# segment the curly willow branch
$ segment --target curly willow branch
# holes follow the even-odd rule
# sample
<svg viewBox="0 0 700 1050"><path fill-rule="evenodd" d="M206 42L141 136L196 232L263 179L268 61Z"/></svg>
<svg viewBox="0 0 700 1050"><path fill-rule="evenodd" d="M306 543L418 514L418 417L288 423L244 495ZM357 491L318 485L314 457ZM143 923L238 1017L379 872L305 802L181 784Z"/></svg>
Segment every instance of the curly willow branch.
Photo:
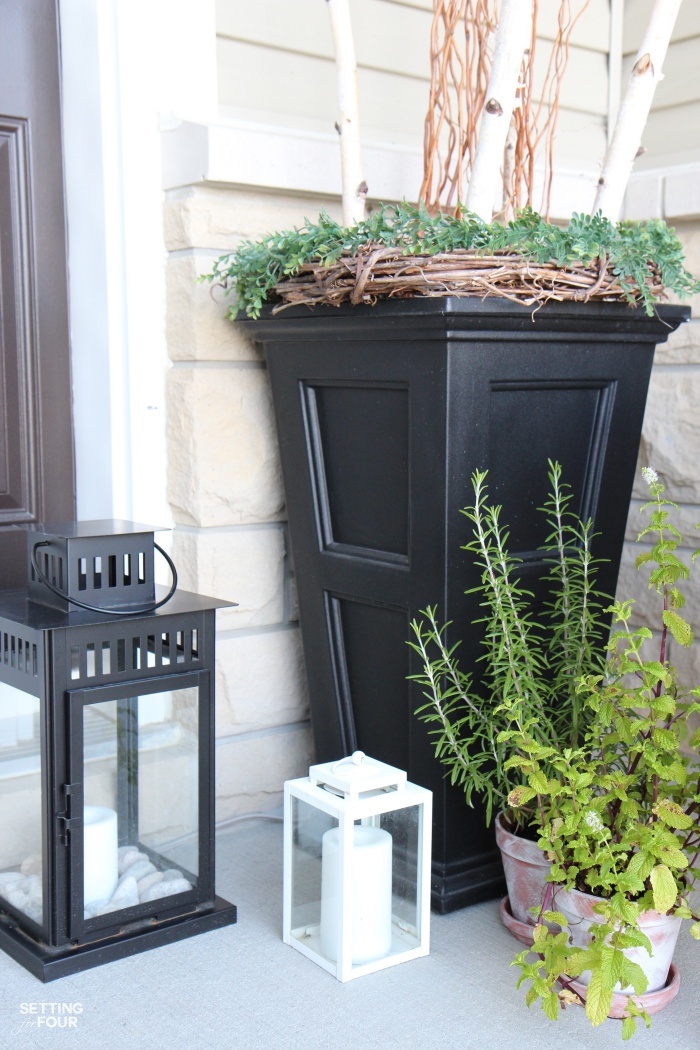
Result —
<svg viewBox="0 0 700 1050"><path fill-rule="evenodd" d="M498 18L499 0L435 0L431 34L431 86L424 132L424 174L419 196L430 212L455 211L465 197L475 151L479 124L491 67L493 41ZM503 208L498 218L505 220L523 206L538 206L542 215L549 216L553 169L553 144L558 118L561 87L569 57L572 32L591 0L558 0L557 25L551 45L537 35L540 0L533 0L533 32L530 48L523 62L519 98L505 150L503 169ZM535 94L535 58L543 48L547 63L540 86ZM541 200L535 201L537 190L536 165L541 161Z"/></svg>

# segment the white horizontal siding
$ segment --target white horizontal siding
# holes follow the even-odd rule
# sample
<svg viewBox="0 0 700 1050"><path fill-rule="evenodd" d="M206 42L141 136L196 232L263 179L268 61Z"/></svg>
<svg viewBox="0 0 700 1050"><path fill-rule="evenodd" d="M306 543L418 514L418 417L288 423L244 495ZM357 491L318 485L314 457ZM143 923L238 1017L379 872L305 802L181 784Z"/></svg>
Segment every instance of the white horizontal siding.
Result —
<svg viewBox="0 0 700 1050"><path fill-rule="evenodd" d="M700 160L700 98L689 103L668 109L654 110L650 115L643 137L643 143L647 151L639 168L657 167L661 158L666 165L683 164Z"/></svg>
<svg viewBox="0 0 700 1050"><path fill-rule="evenodd" d="M635 53L639 46L652 9L654 0L625 0L624 7L624 20L623 49L625 54ZM685 0L681 4L672 35L672 42L700 36L700 3L696 0Z"/></svg>
<svg viewBox="0 0 700 1050"><path fill-rule="evenodd" d="M654 97L653 110L659 110L685 104L700 99L700 36L671 43L664 65L664 77L657 87ZM623 84L630 75L636 51L626 56L623 65ZM700 13L700 2L698 8Z"/></svg>
<svg viewBox="0 0 700 1050"><path fill-rule="evenodd" d="M657 87L651 113L642 137L642 143L647 153L637 161L636 168L640 170L655 168L661 165L684 164L700 159L700 1L686 0L681 5L664 66L664 78ZM640 45L652 5L652 0L625 0L625 14L623 86L629 75L635 55Z"/></svg>
<svg viewBox="0 0 700 1050"><path fill-rule="evenodd" d="M225 115L268 123L318 130L331 130L337 118L337 90L335 65L331 60L279 50L272 52L263 46L221 37L217 43L220 97L231 101L222 109ZM400 77L386 71L366 67L358 69L358 79L363 138L420 146L428 102L428 82L412 77ZM590 56L600 65L597 92L592 84L587 94L578 88L577 56L572 54L570 86L562 92L558 140L568 156L589 156L586 152L579 153L571 137L583 128L592 128L596 136L603 133L606 101L605 58L599 55ZM597 111L583 105L584 97L597 101ZM265 75L265 68L274 65L275 77ZM284 91L279 90L280 81L284 83Z"/></svg>
<svg viewBox="0 0 700 1050"><path fill-rule="evenodd" d="M332 129L338 115L336 70L333 60L296 52L270 49L262 45L220 37L217 42L220 98L224 114L240 116L253 112L264 114L267 122L287 126L316 127L320 130ZM370 132L390 141L401 141L421 136L428 102L427 80L403 76L375 68L362 67L358 71L361 123L363 136Z"/></svg>
<svg viewBox="0 0 700 1050"><path fill-rule="evenodd" d="M320 130L331 128L337 117L336 77L328 15L322 0L217 0L219 92L222 116L256 119L283 126ZM432 0L352 0L351 9L355 33L363 137L420 148L429 96L429 46ZM607 111L607 46L609 31L609 0L594 0L577 26L561 98L562 108L561 147L566 144L566 155L595 163L599 158L576 148L575 135L585 125L597 142ZM541 6L542 51L556 28L556 5L550 0ZM539 80L545 74L540 62Z"/></svg>
<svg viewBox="0 0 700 1050"><path fill-rule="evenodd" d="M334 55L329 16L324 0L219 0L217 7L217 35L303 56L313 56L333 61ZM409 7L380 0L352 0L351 10L358 66L406 76L429 77L429 45L432 10Z"/></svg>
<svg viewBox="0 0 700 1050"><path fill-rule="evenodd" d="M397 72L413 73L427 63L433 8L431 0L352 0L351 9L358 62ZM333 49L328 16L322 0L257 0L253 3L242 0L217 0L217 35L333 58ZM573 48L607 53L610 21L609 0L591 0L590 6L579 21L573 35ZM556 33L558 20L558 2L547 0L539 6L538 31L540 39L551 41ZM573 0L574 15L582 5L582 0Z"/></svg>

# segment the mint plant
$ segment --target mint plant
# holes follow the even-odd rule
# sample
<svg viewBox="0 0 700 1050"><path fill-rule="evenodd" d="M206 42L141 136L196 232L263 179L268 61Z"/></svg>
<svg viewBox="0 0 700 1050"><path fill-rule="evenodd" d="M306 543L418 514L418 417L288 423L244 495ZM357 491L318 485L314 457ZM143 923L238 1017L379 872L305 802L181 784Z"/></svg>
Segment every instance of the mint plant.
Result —
<svg viewBox="0 0 700 1050"><path fill-rule="evenodd" d="M631 986L638 996L645 991L648 982L640 966L625 955L625 949L642 946L651 956L652 946L640 927L640 916L649 910L694 920L690 934L700 940L700 919L689 904L688 895L700 873L700 787L698 759L681 749L684 741L694 750L700 743L700 730L691 733L689 717L700 710L700 688L683 689L669 657L669 639L684 647L692 645L693 631L681 612L685 600L678 585L689 578L690 568L677 553L683 538L668 515L677 505L663 497L664 488L653 469L643 469L651 498L643 507L650 520L637 539L651 539L652 547L637 557L637 568L646 570L659 600L659 655L646 652L654 636L648 627L631 628L633 601L616 601L612 607L613 625L605 671L581 675L577 690L584 728L578 744L561 749L556 740L545 741L535 716L523 720L518 705L506 696L498 715L511 723L499 733L497 745L511 753L503 765L520 780L507 799L514 809L523 807L539 833L538 843L552 863L549 879L557 888L576 889L602 898L595 908L598 918L586 947L572 945L566 917L545 903L535 931L534 958L529 951L519 952L514 962L521 970L519 985L528 982L527 1005L539 999L546 1015L555 1019L561 1005L583 998L590 1023L598 1026L608 1014L616 986ZM637 1017L651 1020L630 997L622 1030L624 1039L633 1035ZM588 970L591 976L585 997L571 990L571 981ZM562 933L551 933L543 921L559 923Z"/></svg>
<svg viewBox="0 0 700 1050"><path fill-rule="evenodd" d="M482 618L484 646L480 676L461 669L456 645L447 646L447 625L438 623L436 607L428 607L412 625L415 640L409 643L422 659L422 670L411 678L423 686L427 702L416 713L429 725L437 756L446 766L452 783L463 787L468 805L475 795L484 800L489 823L495 810L507 809L510 822L527 826L535 793L530 792L519 768L511 762L513 752L509 733L521 730L539 749L577 747L581 736L582 700L577 686L581 676L602 673L606 630L605 601L595 588L596 562L591 553L592 522L582 522L571 507L573 497L569 486L562 481L560 464L549 462L549 497L541 509L547 524L547 536L542 551L548 567L546 578L550 597L543 609L536 609L532 594L517 581L518 560L508 553L508 532L501 520L501 508L488 502L485 472L476 471L472 478L474 502L462 512L472 525L473 539L463 548L472 554L482 579L475 591L485 612ZM549 771L549 751L541 763Z"/></svg>

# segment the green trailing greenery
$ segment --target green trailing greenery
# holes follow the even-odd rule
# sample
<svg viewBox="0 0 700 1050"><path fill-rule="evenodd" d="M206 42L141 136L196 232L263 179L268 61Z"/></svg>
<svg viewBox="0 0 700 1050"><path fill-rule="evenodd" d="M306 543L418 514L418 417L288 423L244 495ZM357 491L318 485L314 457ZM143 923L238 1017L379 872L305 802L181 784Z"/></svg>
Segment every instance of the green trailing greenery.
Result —
<svg viewBox="0 0 700 1050"><path fill-rule="evenodd" d="M234 252L218 258L211 272L200 279L216 282L235 292L236 301L229 313L233 319L240 309L257 318L264 303L274 298L274 287L285 278L295 275L303 265L311 262L334 263L344 255L353 255L368 245L395 247L406 255L433 255L460 249L484 255L505 251L540 264L552 263L563 267L573 264L590 265L605 257L630 303L640 301L651 315L656 298L649 284L649 263L657 266L664 288L682 297L700 290L700 285L685 268L681 243L673 230L660 219L641 223L625 222L614 224L599 214L594 216L575 214L565 229L547 222L528 208L507 224L486 224L476 216L463 210L458 217L446 214L430 215L423 206L404 205L379 207L367 219L352 227L343 227L322 211L316 223L305 220L304 226L271 234L259 241L244 241Z"/></svg>
<svg viewBox="0 0 700 1050"><path fill-rule="evenodd" d="M508 554L508 532L501 520L501 508L488 503L485 472L475 472L472 479L475 502L462 512L471 523L474 538L463 548L472 554L482 579L475 591L482 598L484 639L483 672L478 678L460 668L455 645L448 647L445 634L449 625L439 626L435 607L422 611L424 620L412 622L415 641L409 643L422 659L423 671L411 677L424 687L427 703L416 713L429 724L438 757L447 766L452 783L463 787L469 805L474 794L484 799L489 822L494 809L509 809L519 823L527 825L530 815L525 802L512 806L508 801L521 783L521 772L511 764L512 747L508 737L514 710L542 747L554 742L558 748L578 746L581 729L581 701L577 689L581 675L601 672L604 658L605 620L602 610L607 603L595 590L596 563L591 554L592 528L590 521L584 522L571 510L572 492L561 480L561 466L549 461L550 495L541 509L549 529L542 552L547 565L548 603L537 609L532 594L518 583L518 560Z"/></svg>
<svg viewBox="0 0 700 1050"><path fill-rule="evenodd" d="M563 748L553 739L545 744L537 722L507 695L498 716L510 719L510 727L499 734L498 743L512 755L504 765L521 780L508 799L513 807L525 806L539 832L539 844L552 864L553 893L538 916L533 953L521 951L514 961L521 971L519 983L528 982L527 1005L539 999L546 1014L556 1019L561 1005L574 1001L571 981L590 970L585 1006L591 1024L598 1025L607 1017L616 986L631 986L639 996L648 984L642 969L623 951L640 947L652 954L652 945L640 928L640 916L649 910L695 920L690 933L700 940L700 920L690 907L687 896L700 874L700 783L697 756L691 757L680 748L685 740L693 750L700 746L700 730L690 731L689 718L700 711L700 688L682 689L669 658L669 640L685 648L693 642L693 631L680 612L685 600L677 584L688 578L691 569L676 553L683 538L668 516L677 505L663 498L664 489L654 471L644 468L652 499L644 505L650 522L637 537L653 544L637 558L637 567L649 570L649 584L659 595L658 655L648 652L654 638L649 627L631 628L632 601L615 602L605 674L583 674L577 687L586 729L578 746ZM573 944L566 916L555 908L560 889L584 891L601 898L588 944ZM650 1018L630 999L622 1032L626 1039L634 1033L636 1017ZM563 932L549 930L544 922L559 923Z"/></svg>

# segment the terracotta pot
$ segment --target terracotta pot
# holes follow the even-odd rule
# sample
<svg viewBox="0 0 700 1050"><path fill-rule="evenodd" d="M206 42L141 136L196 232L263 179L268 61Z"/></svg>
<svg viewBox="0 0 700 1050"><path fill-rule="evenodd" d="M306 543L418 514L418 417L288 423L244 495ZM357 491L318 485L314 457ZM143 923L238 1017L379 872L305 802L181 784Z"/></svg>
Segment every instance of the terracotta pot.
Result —
<svg viewBox="0 0 700 1050"><path fill-rule="evenodd" d="M648 979L646 995L669 988L668 980L672 959L682 920L679 916L666 915L650 910L640 916L639 927L651 942L653 953L650 957L645 948L639 947L624 949L625 956L641 966ZM594 910L601 898L574 890L555 887L553 907L567 917L572 944L585 948L589 939L589 933L592 923L601 923L601 917ZM590 971L585 971L577 980L577 984L587 986L590 980ZM633 990L629 987L616 989L625 994Z"/></svg>
<svg viewBox="0 0 700 1050"><path fill-rule="evenodd" d="M501 854L508 892L508 900L502 904L501 915L505 925L524 943L532 944L532 939L527 930L528 927L534 927L535 920L529 912L530 907L539 906L543 903L547 876L550 866L543 853L534 841L512 833L507 830L500 813L495 821L496 838Z"/></svg>

